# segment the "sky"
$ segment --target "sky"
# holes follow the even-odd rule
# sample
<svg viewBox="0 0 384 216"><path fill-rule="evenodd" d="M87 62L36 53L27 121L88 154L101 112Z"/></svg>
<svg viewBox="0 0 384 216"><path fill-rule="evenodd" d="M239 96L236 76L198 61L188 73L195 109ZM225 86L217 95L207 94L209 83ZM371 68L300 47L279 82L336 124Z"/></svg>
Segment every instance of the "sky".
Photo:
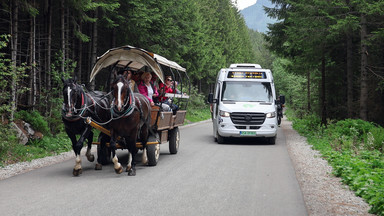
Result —
<svg viewBox="0 0 384 216"><path fill-rule="evenodd" d="M237 0L237 7L240 11L241 10L254 4L258 1L256 0ZM232 2L235 2L235 0L232 0Z"/></svg>

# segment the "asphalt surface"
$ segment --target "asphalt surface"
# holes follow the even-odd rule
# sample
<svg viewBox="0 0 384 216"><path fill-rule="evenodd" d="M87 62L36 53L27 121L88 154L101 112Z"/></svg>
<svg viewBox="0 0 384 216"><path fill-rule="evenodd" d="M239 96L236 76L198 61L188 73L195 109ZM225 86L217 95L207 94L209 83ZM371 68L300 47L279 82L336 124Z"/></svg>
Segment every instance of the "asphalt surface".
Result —
<svg viewBox="0 0 384 216"><path fill-rule="evenodd" d="M175 155L169 155L168 144L162 144L160 158L157 166L153 167L145 166L138 162L136 176L128 176L125 172L119 175L115 173L112 165L104 166L102 171L94 171L95 163L89 162L82 156L83 174L79 177L72 177L72 170L75 163L74 159L50 166L35 170L0 181L0 215L138 215L142 216L149 215L251 215L296 216L307 215L307 211L291 160L288 153L283 130L279 128L277 141L275 145L266 144L268 140L260 139L230 139L227 144L217 144L212 137L212 122L207 122L199 124L180 128L181 140L179 152ZM127 151L118 150L119 159L125 166L127 159Z"/></svg>

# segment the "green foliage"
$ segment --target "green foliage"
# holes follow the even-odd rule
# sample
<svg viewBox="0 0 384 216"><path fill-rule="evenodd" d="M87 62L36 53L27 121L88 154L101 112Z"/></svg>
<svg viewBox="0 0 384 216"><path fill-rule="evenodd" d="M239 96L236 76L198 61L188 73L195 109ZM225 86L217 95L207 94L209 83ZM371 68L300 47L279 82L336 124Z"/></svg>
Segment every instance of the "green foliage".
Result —
<svg viewBox="0 0 384 216"><path fill-rule="evenodd" d="M277 58L273 63L273 73L277 95L285 95L286 99L286 105L291 108L298 117L306 116L310 112L307 107L308 103L307 93L307 81L306 77L302 75L289 72L289 70L292 66L292 62L287 59ZM313 104L317 103L315 100L316 96L309 102ZM316 95L317 93L314 89L311 94Z"/></svg>
<svg viewBox="0 0 384 216"><path fill-rule="evenodd" d="M193 86L191 86L191 90L190 97L188 105L188 110L189 108L194 109L202 109L207 108L208 105L205 103L206 97L206 96L200 93L199 93L197 88Z"/></svg>
<svg viewBox="0 0 384 216"><path fill-rule="evenodd" d="M9 99L10 95L10 91L6 91L9 85L9 82L8 77L10 77L11 73L9 69L10 60L5 58L4 59L5 53L0 52L0 115L1 115L10 111L11 109L11 104L9 103L4 103ZM0 38L0 50L7 46L8 42L9 35L1 35Z"/></svg>
<svg viewBox="0 0 384 216"><path fill-rule="evenodd" d="M23 120L28 123L31 124L32 128L46 135L49 135L50 133L50 132L47 121L45 119L38 111L23 111L25 110L15 113L15 119L19 119Z"/></svg>
<svg viewBox="0 0 384 216"><path fill-rule="evenodd" d="M44 154L49 153L58 153L70 151L72 148L70 140L66 134L65 133L61 133L54 137L50 136L47 136L40 140L34 140L28 144L28 147L39 149L43 149ZM40 156L36 156L37 159Z"/></svg>
<svg viewBox="0 0 384 216"><path fill-rule="evenodd" d="M375 149L381 151L379 152L384 152L384 128L380 127L372 127L369 131L367 135L366 147L364 148L372 150Z"/></svg>
<svg viewBox="0 0 384 216"><path fill-rule="evenodd" d="M15 134L14 132L10 130L9 125L1 125L0 130L0 167L1 167L7 164L7 160L9 152L12 150L13 143L17 143L17 139Z"/></svg>
<svg viewBox="0 0 384 216"><path fill-rule="evenodd" d="M14 68L11 63L11 59L5 58L5 53L0 52L0 116L8 115L13 112L12 105L16 101L12 101L11 98L12 97L10 89L14 89L16 94L22 94L24 93L29 89L19 84L23 79L27 77L26 72L27 67L23 64ZM8 45L10 35L0 35L0 51ZM17 86L11 86L13 80Z"/></svg>
<svg viewBox="0 0 384 216"><path fill-rule="evenodd" d="M347 184L357 195L365 199L371 206L370 212L379 215L384 215L384 153L383 149L384 141L384 129L374 124L357 119L348 119L332 123L326 128L320 126L320 121L317 117L311 116L302 119L298 119L293 122L293 127L301 134L307 137L309 144L313 145L313 148L320 151L324 158L327 159L334 170L335 175L342 178L343 183Z"/></svg>
<svg viewBox="0 0 384 216"><path fill-rule="evenodd" d="M18 139L14 134L12 130L6 129L4 131L4 127L1 127L0 132L0 167L18 162L31 161L31 160L45 157L59 154L63 152L67 152L71 150L71 144L66 134L60 134L55 137L46 136L39 140L34 140L30 142L26 145L22 145L18 143Z"/></svg>
<svg viewBox="0 0 384 216"><path fill-rule="evenodd" d="M349 1L339 0L332 1L314 0L303 1L291 0L274 0L275 8L266 10L270 16L279 18L279 22L272 24L266 38L269 43L269 48L277 57L285 59L291 63L283 69L289 74L293 74L300 79L304 78L309 84L309 88L303 88L299 93L295 92L290 93L297 102L289 104L293 109L302 111L298 115L304 115L311 112L333 119L356 118L360 113L359 106L365 104L368 108L368 118L383 125L382 110L383 104L382 100L378 100L382 95L383 69L383 54L382 49L384 36L383 31L383 1L368 0L364 1L354 0ZM359 84L366 79L361 77L361 68L366 68L369 72L367 91L371 93L367 96L362 96L357 90L366 86ZM369 52L368 59L368 65L362 66L360 61L355 61L365 54L359 51L362 43L367 44ZM368 37L362 40L360 33L363 26L362 17L366 19ZM306 87L295 82L291 84L297 88ZM311 107L301 106L302 102L313 105ZM310 98L306 98L304 93L310 93ZM324 90L324 96L320 95L321 90ZM368 101L359 105L359 101ZM321 80L323 84L319 85Z"/></svg>
<svg viewBox="0 0 384 216"><path fill-rule="evenodd" d="M200 109L196 109L193 108L189 109L187 111L185 124L195 122L197 122L209 119L211 118L211 114L209 108Z"/></svg>
<svg viewBox="0 0 384 216"><path fill-rule="evenodd" d="M60 70L62 55L63 55L61 51L55 54L55 58L53 62L51 67L52 69L50 74L52 77L52 86L56 87L49 89L42 89L43 95L46 100L39 106L49 108L49 113L46 114L48 124L50 129L50 133L55 134L59 133L63 131L63 127L61 119L61 110L63 102L63 98L62 94L63 84L61 78L67 79L70 77L74 77L74 71L76 67L77 63L71 59L67 59L64 63L65 70L63 74Z"/></svg>

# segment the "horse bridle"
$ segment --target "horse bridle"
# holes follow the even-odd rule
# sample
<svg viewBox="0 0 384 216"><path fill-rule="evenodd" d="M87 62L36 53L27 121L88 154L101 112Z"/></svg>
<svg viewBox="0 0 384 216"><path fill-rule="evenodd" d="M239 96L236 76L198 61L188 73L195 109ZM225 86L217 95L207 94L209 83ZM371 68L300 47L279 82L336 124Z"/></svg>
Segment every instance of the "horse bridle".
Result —
<svg viewBox="0 0 384 216"><path fill-rule="evenodd" d="M68 108L67 110L66 105L64 105L63 110L64 113L67 113L69 109L73 109L73 115L70 117L65 116L67 115L63 115L64 117L65 118L69 120L77 120L82 117L82 115L86 109L87 107L87 105L85 101L85 92L80 90L81 98L81 106L78 110L76 107L76 106L78 102L78 98L77 94L79 86L75 83L70 82L67 86L65 86L68 90L67 95L68 93L68 99L67 97L68 103ZM73 104L73 108L71 108L71 104L70 92L73 91L74 91L76 96L75 95L75 100ZM75 88L71 88L70 86L71 85ZM79 112L80 110L80 114L78 114Z"/></svg>
<svg viewBox="0 0 384 216"><path fill-rule="evenodd" d="M125 101L123 105L122 106L122 111L120 111L116 110L115 105L115 96L113 99L111 105L111 111L114 118L120 118L129 116L133 111L136 108L135 103L135 98L133 95L132 91L129 91L129 84L126 85L128 85L126 89L127 93L128 91L130 92L126 94L124 100ZM124 83L126 80L122 77L118 79L123 79L123 81L119 81L116 84L116 85L121 82L123 82L123 86L124 85L127 83ZM127 107L128 103L130 105Z"/></svg>

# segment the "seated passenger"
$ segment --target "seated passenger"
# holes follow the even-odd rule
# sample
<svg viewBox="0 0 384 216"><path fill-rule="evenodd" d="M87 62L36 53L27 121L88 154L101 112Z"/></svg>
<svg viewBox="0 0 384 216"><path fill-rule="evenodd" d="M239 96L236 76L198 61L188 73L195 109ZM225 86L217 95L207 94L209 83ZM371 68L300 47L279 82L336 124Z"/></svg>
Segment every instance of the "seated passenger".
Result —
<svg viewBox="0 0 384 216"><path fill-rule="evenodd" d="M159 95L159 94L156 87L151 80L152 76L151 73L147 72L146 72L141 75L142 80L138 86L139 92L145 96L147 97L147 98L150 102L151 106L154 106L155 104L154 98L156 100ZM169 105L165 104L160 104L163 106L161 106L164 111L171 111Z"/></svg>
<svg viewBox="0 0 384 216"><path fill-rule="evenodd" d="M160 83L159 85L160 93L163 96L161 97L160 96L160 101L165 104L169 105L173 111L177 111L178 110L178 106L177 105L172 103L172 102L168 97L164 97L163 95L166 93L179 93L176 88L176 87L177 86L173 87L173 83L172 76L166 76L165 83L166 84Z"/></svg>
<svg viewBox="0 0 384 216"><path fill-rule="evenodd" d="M133 74L133 70L131 68L127 67L119 71L119 74L121 74L125 76L126 75L129 85L130 88L132 92L134 92L138 93L139 91L135 81L132 78Z"/></svg>

